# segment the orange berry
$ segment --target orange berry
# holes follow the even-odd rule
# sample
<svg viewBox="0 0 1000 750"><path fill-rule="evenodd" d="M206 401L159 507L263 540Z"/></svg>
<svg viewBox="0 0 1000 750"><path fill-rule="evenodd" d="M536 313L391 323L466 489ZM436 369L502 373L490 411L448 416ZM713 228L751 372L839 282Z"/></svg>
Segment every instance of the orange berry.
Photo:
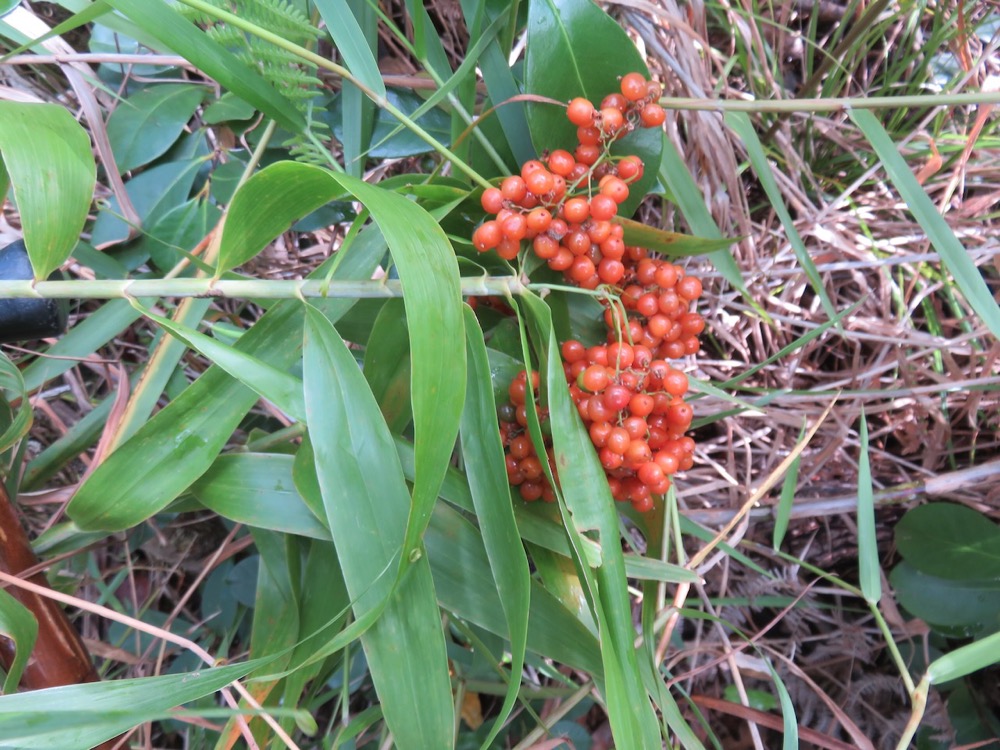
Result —
<svg viewBox="0 0 1000 750"><path fill-rule="evenodd" d="M571 123L579 127L588 127L593 125L596 113L593 104L587 99L581 97L577 97L570 101L567 108L567 117Z"/></svg>
<svg viewBox="0 0 1000 750"><path fill-rule="evenodd" d="M633 102L639 101L647 96L647 80L641 73L631 72L622 77L620 85L621 93L628 101Z"/></svg>

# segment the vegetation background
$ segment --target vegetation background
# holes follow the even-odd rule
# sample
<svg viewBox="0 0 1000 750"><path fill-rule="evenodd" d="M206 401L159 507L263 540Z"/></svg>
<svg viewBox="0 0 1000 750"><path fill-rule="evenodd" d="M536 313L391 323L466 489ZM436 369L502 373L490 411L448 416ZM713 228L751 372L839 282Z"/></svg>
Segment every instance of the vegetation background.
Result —
<svg viewBox="0 0 1000 750"><path fill-rule="evenodd" d="M363 0L119 0L47 2L0 2L0 151L11 186L0 222L3 245L24 237L37 281L0 282L0 296L71 298L67 335L3 347L3 476L50 585L63 596L103 681L16 693L28 654L47 632L14 598L21 570L1 572L0 631L12 640L0 704L0 747L604 748L985 747L1000 745L1000 489L1000 248L997 241L1000 12L994 2L712 2L556 0L368 3ZM511 501L495 426L496 402L526 360L541 368L550 405L561 403L562 371L546 354L568 334L593 337L594 299L557 289L541 269L479 257L470 246L482 186L571 137L556 101L611 92L624 72L647 70L664 85L665 130L631 143L647 161L646 197L635 217L656 230L647 237L703 280L704 350L685 364L695 386L697 461L650 515L617 514L573 412L552 410L564 495L555 506ZM462 295L505 298L514 312L462 306ZM0 530L10 546L21 531L11 524Z"/></svg>

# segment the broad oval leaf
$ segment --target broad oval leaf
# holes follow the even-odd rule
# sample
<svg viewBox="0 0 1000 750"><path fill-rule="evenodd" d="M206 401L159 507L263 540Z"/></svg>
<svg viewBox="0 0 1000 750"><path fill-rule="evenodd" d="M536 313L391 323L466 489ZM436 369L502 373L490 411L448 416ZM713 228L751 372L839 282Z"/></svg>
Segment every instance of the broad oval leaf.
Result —
<svg viewBox="0 0 1000 750"><path fill-rule="evenodd" d="M895 527L895 539L900 553L909 564L924 574L952 580L1000 580L1000 528L981 513L962 505L950 503L931 503L910 510Z"/></svg>
<svg viewBox="0 0 1000 750"><path fill-rule="evenodd" d="M639 72L648 77L648 69L631 40L620 25L591 0L532 0L529 4L526 64L526 91L565 102L582 95L597 104L607 95L620 91L619 77L630 72ZM612 146L613 154L635 154L641 158L645 166L643 178L632 185L629 199L621 205L620 215L626 217L632 214L655 180L663 148L662 128L640 128ZM538 153L559 148L570 149L576 144L576 128L567 120L565 108L550 104L533 103L528 106L528 120L534 145Z"/></svg>
<svg viewBox="0 0 1000 750"><path fill-rule="evenodd" d="M119 104L107 121L107 133L119 172L123 173L148 163L165 153L180 136L203 97L203 89L193 84L166 84L147 87Z"/></svg>
<svg viewBox="0 0 1000 750"><path fill-rule="evenodd" d="M191 486L190 492L205 506L225 518L254 527L325 540L331 539L328 528L311 513L296 489L292 480L293 456L277 454L236 453L219 456L208 471Z"/></svg>
<svg viewBox="0 0 1000 750"><path fill-rule="evenodd" d="M96 179L96 167L87 133L65 108L57 105L0 101L0 151L14 191L28 253L37 280L45 279L67 259L77 243L91 203Z"/></svg>

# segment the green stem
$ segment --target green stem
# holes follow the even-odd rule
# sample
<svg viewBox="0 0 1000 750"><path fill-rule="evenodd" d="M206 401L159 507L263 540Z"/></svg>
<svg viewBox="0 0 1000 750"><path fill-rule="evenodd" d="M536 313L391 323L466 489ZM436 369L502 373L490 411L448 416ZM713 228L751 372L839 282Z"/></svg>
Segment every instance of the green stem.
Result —
<svg viewBox="0 0 1000 750"><path fill-rule="evenodd" d="M383 95L370 88L351 73L348 69L256 25L200 0L180 0L182 3L258 37L292 53L301 59L342 77L355 85L378 106L391 114L406 125L410 130L484 189L492 186L489 182L395 106Z"/></svg>
<svg viewBox="0 0 1000 750"><path fill-rule="evenodd" d="M913 700L914 694L915 686L908 669L897 646L887 623L878 608L877 603L869 603L869 607L884 638L893 660L894 661L906 688L908 694Z"/></svg>
<svg viewBox="0 0 1000 750"><path fill-rule="evenodd" d="M773 100L721 100L705 98L662 98L659 103L665 108L676 110L689 110L760 113L829 112L848 111L852 109L906 109L941 106L965 106L1000 103L1000 92L984 92L859 98L855 97Z"/></svg>
<svg viewBox="0 0 1000 750"><path fill-rule="evenodd" d="M387 298L404 296L400 280L390 279L350 281L229 279L215 280L208 278L177 278L167 279L40 281L22 280L0 281L0 299L26 298L39 299L105 299L139 297L212 297L246 299L251 298L263 299L316 298ZM509 276L461 278L462 296L502 296L522 294L529 288L519 277Z"/></svg>

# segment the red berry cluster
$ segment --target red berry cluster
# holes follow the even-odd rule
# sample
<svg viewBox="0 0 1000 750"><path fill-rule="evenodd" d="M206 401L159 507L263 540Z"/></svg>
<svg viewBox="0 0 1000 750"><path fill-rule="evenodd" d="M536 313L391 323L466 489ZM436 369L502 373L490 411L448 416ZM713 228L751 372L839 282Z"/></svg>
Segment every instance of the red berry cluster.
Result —
<svg viewBox="0 0 1000 750"><path fill-rule="evenodd" d="M578 145L573 153L559 149L547 154L543 161L531 160L522 165L521 174L505 178L500 186L487 189L480 200L485 211L497 217L482 224L473 234L473 244L480 253L495 249L500 257L512 261L518 254L523 240L530 241L534 253L572 282L586 289L596 289L600 284L617 285L625 275L625 263L633 260L624 244L622 226L613 222L619 207L629 196L629 185L643 177L643 162L633 154L616 160L609 153L610 144L637 127L659 127L665 119L664 109L654 102L660 96L660 85L646 80L640 73L630 73L622 78L621 93L608 95L597 109L587 98L572 99L567 108L567 117L577 128Z"/></svg>
<svg viewBox="0 0 1000 750"><path fill-rule="evenodd" d="M606 306L607 343L588 348L573 339L562 344L561 353L569 389L607 475L612 495L644 512L653 507L653 496L667 492L673 473L692 467L695 442L684 434L690 427L694 410L682 399L689 387L686 375L666 361L698 352L705 321L689 308L702 294L701 282L666 260L648 257L646 249L624 246L622 226L613 221L619 204L628 197L628 184L642 176L642 161L631 155L615 161L607 151L610 143L637 125L657 126L663 123L663 109L656 105L660 88L635 72L622 77L621 93L607 96L598 109L585 99L573 99L567 116L578 128L579 145L574 154L558 150L547 156L547 163L528 161L519 177L507 177L499 187L484 192L483 208L497 217L478 227L472 241L481 252L495 248L503 258L515 258L522 239L531 239L534 252L581 287L593 289L602 284L618 297ZM532 373L531 389L524 370L510 383L509 399L498 411L509 480L526 500L554 500L538 451L527 433L528 402L532 401L545 430L547 414L537 403L538 373ZM551 441L546 437L542 453L551 462Z"/></svg>

